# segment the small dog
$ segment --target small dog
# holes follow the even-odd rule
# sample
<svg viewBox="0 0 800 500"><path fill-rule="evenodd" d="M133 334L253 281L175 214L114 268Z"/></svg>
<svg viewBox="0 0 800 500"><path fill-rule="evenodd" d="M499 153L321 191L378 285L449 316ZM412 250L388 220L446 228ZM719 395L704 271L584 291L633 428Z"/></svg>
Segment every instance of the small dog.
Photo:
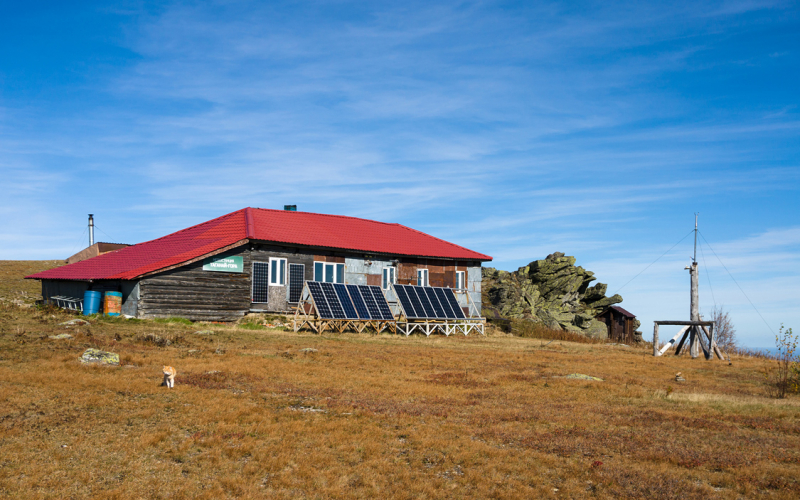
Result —
<svg viewBox="0 0 800 500"><path fill-rule="evenodd" d="M177 372L173 367L169 366L164 366L163 369L164 380L162 385L164 385L170 388L174 387L175 377Z"/></svg>

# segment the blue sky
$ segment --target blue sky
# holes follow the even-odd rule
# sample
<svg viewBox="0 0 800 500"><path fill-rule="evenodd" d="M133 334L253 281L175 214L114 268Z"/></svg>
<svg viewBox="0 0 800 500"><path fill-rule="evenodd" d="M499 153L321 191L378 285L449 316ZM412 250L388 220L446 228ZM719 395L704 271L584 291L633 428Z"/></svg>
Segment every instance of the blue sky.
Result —
<svg viewBox="0 0 800 500"><path fill-rule="evenodd" d="M701 309L724 303L746 345L769 346L781 322L800 329L800 229L798 196L800 189L800 10L795 2L551 2L314 2L48 3L5 2L0 23L0 172L5 188L0 199L0 259L64 258L85 246L86 213L96 213L99 239L135 244L246 206L273 208L296 203L300 210L351 215L405 224L495 257L495 267L511 270L555 251L566 252L625 298L623 305L640 317L647 337L655 319L688 319L688 273L682 269L692 260L690 237L631 282L625 284L690 231L696 211L707 243L701 258ZM754 309L713 254L712 248L759 311Z"/></svg>

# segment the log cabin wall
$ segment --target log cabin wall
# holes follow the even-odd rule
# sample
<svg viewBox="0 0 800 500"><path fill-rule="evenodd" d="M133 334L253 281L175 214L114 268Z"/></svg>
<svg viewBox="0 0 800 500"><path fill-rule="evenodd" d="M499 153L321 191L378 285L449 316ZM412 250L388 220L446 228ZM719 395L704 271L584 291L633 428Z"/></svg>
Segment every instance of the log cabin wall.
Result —
<svg viewBox="0 0 800 500"><path fill-rule="evenodd" d="M245 272L238 273L203 271L203 260L144 278L139 281L137 318L150 318L184 317L191 320L222 321L234 321L245 315L250 307L250 255L244 246L222 254L215 257L242 256Z"/></svg>

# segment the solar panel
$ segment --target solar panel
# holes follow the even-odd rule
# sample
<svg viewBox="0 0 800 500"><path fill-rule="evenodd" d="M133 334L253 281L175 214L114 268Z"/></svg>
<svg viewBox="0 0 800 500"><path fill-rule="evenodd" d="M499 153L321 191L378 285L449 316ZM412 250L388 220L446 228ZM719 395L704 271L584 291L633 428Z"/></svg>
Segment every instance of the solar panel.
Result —
<svg viewBox="0 0 800 500"><path fill-rule="evenodd" d="M416 312L416 318L423 318L427 317L422 305L415 291L413 286L404 286L406 292L413 307Z"/></svg>
<svg viewBox="0 0 800 500"><path fill-rule="evenodd" d="M307 284L320 318L326 319L330 319L334 318L333 313L329 305L319 282L312 281L308 281Z"/></svg>
<svg viewBox="0 0 800 500"><path fill-rule="evenodd" d="M453 290L449 289L444 289L446 297L450 305L454 312L457 319L466 319L465 315L454 294Z"/></svg>
<svg viewBox="0 0 800 500"><path fill-rule="evenodd" d="M332 283L322 282L324 283L320 283L326 299L331 309L334 319L347 319L347 316L337 295Z"/></svg>
<svg viewBox="0 0 800 500"><path fill-rule="evenodd" d="M437 318L436 314L424 290L424 287L417 286L409 290L409 293L416 293L418 297L423 309L425 312L425 318Z"/></svg>
<svg viewBox="0 0 800 500"><path fill-rule="evenodd" d="M452 289L439 287L422 287L411 285L399 285L395 284L394 288L407 319L466 319Z"/></svg>
<svg viewBox="0 0 800 500"><path fill-rule="evenodd" d="M260 262L252 262L252 303L268 303L268 291L269 287L268 283L269 267L268 263Z"/></svg>
<svg viewBox="0 0 800 500"><path fill-rule="evenodd" d="M380 313L380 318L384 320L395 320L394 315L389 307L386 299L382 292L380 287L375 285L367 287L372 290L372 292Z"/></svg>
<svg viewBox="0 0 800 500"><path fill-rule="evenodd" d="M304 264L289 264L289 303L297 303L301 298L304 280L305 268Z"/></svg>
<svg viewBox="0 0 800 500"><path fill-rule="evenodd" d="M315 304L318 313L321 319L364 320L380 320L393 321L395 318L379 286L333 284L328 282L306 281L308 287Z"/></svg>
<svg viewBox="0 0 800 500"><path fill-rule="evenodd" d="M454 313L451 307L446 295L447 293L444 288L437 288L439 287L433 289L438 297L439 301L442 306L447 318L457 318L456 314Z"/></svg>
<svg viewBox="0 0 800 500"><path fill-rule="evenodd" d="M448 318L448 315L446 315L433 288L434 287L422 287L421 290L425 292L432 306L437 318L444 319Z"/></svg>
<svg viewBox="0 0 800 500"><path fill-rule="evenodd" d="M358 285L346 285L347 290L352 300L354 306L358 314L358 317L363 320L367 320L371 318L370 317L367 307L361 294Z"/></svg>
<svg viewBox="0 0 800 500"><path fill-rule="evenodd" d="M405 287L397 285L394 285L394 289L403 310L407 318L414 318L418 317L416 312L411 302L405 289Z"/></svg>
<svg viewBox="0 0 800 500"><path fill-rule="evenodd" d="M351 299L348 293L346 286L342 284L334 284L333 286L336 293L344 311L344 313L347 319L359 319L359 315L358 315Z"/></svg>
<svg viewBox="0 0 800 500"><path fill-rule="evenodd" d="M365 285L359 285L359 289L367 307L369 314L371 318L376 320L381 319L382 315L375 299L369 287Z"/></svg>

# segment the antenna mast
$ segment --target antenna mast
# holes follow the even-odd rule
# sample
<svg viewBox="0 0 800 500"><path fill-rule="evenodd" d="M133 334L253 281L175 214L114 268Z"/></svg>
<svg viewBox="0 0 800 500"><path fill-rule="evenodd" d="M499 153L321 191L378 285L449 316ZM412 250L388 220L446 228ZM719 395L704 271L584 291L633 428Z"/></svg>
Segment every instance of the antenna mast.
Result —
<svg viewBox="0 0 800 500"><path fill-rule="evenodd" d="M690 321L655 321L654 327L653 344L654 356L661 356L678 341L674 355L679 355L684 349L688 349L692 358L697 358L702 353L707 360L713 359L715 355L720 359L724 359L722 353L718 348L714 337L715 321L702 321L699 314L698 265L696 257L697 247L698 219L699 213L695 213L694 244L694 251L692 264L684 269L690 270ZM666 344L659 349L658 336L659 325L680 325L684 327Z"/></svg>
<svg viewBox="0 0 800 500"><path fill-rule="evenodd" d="M697 241L698 221L698 217L699 213L695 213L695 217L694 242L694 248L693 263L697 264L696 263L697 261L696 259Z"/></svg>

